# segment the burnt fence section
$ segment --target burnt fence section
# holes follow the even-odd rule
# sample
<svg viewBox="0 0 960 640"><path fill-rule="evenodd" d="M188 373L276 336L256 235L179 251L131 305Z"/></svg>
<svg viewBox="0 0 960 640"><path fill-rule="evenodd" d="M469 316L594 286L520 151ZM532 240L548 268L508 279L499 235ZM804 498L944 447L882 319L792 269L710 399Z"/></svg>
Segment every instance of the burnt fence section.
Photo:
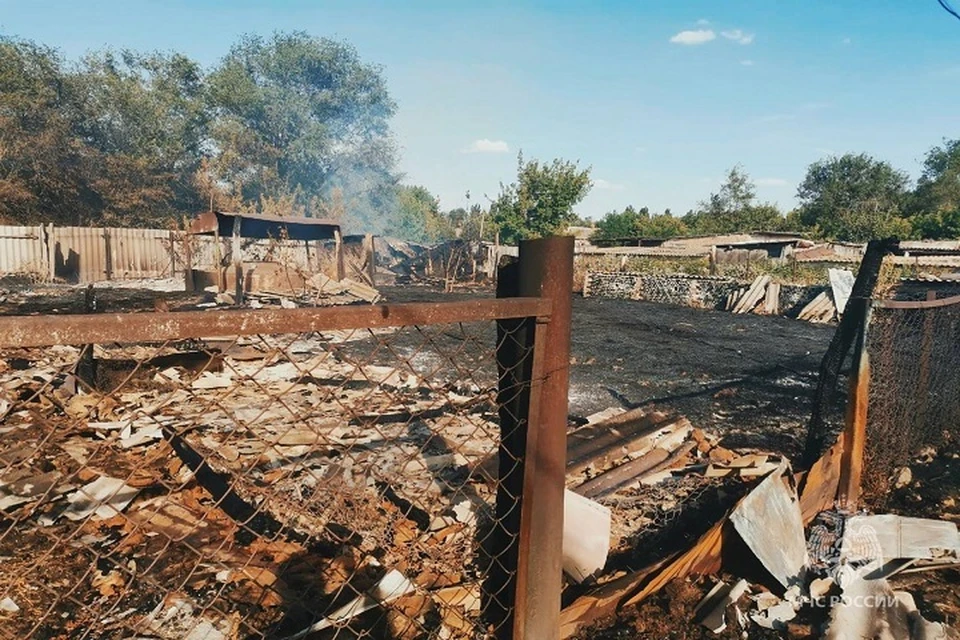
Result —
<svg viewBox="0 0 960 640"><path fill-rule="evenodd" d="M874 301L867 336L870 369L867 432L864 468L865 492L879 497L890 488L892 477L898 467L906 465L927 446L940 447L946 440L960 438L960 296L942 299L929 296L927 301Z"/></svg>
<svg viewBox="0 0 960 640"><path fill-rule="evenodd" d="M90 638L147 636L159 638L420 638L535 637L560 619L559 529L552 499L563 494L563 476L550 456L565 449L567 340L572 242L548 238L522 247L519 264L507 269L499 300L311 309L12 318L0 320L0 638Z"/></svg>

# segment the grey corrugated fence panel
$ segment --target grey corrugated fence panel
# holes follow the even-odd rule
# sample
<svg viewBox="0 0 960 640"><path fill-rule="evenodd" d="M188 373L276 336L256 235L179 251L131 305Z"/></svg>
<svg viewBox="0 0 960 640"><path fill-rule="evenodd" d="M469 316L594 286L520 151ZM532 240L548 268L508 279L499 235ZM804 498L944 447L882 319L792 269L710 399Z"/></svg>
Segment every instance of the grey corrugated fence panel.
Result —
<svg viewBox="0 0 960 640"><path fill-rule="evenodd" d="M153 229L109 228L110 239L112 270L111 278L116 279L127 279L173 277L182 272L183 264L182 251L177 251L177 246L181 241L178 233L165 230Z"/></svg>
<svg viewBox="0 0 960 640"><path fill-rule="evenodd" d="M54 227L53 234L55 269L55 276L74 282L93 282L106 279L106 248L104 240L104 227Z"/></svg>
<svg viewBox="0 0 960 640"><path fill-rule="evenodd" d="M1 225L0 230L0 275L19 274L34 274L42 276L47 272L46 268L43 230L42 226L11 226Z"/></svg>

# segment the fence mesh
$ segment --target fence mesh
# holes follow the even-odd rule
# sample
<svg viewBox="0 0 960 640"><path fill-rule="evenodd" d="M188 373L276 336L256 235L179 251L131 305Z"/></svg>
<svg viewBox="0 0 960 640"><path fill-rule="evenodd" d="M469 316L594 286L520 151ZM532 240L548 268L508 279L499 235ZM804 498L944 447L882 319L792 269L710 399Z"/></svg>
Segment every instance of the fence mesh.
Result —
<svg viewBox="0 0 960 640"><path fill-rule="evenodd" d="M520 351L529 347L492 321L360 330L131 344L68 346L0 351L0 638L74 638L141 637L201 640L244 638L485 638L504 623L505 592L484 581L494 569L509 577L516 561L492 556L493 537L511 529L496 524L498 415L508 408L512 389L497 389L502 373L523 381L516 371L498 372L495 350L499 342L514 341Z"/></svg>
<svg viewBox="0 0 960 640"><path fill-rule="evenodd" d="M884 495L896 468L905 464L925 446L939 446L948 438L956 439L960 433L960 303L946 306L926 308L874 308L867 336L867 346L871 363L864 487L867 494L876 497Z"/></svg>

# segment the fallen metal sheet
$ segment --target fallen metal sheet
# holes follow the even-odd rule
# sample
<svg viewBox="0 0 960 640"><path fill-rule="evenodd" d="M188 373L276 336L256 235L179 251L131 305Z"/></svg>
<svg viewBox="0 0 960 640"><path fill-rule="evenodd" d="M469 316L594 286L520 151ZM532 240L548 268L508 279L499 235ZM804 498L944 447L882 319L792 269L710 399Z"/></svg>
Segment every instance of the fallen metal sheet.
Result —
<svg viewBox="0 0 960 640"><path fill-rule="evenodd" d="M610 545L611 523L611 509L565 489L564 500L563 552L562 559L564 572L577 583L583 582L601 571L606 563Z"/></svg>
<svg viewBox="0 0 960 640"><path fill-rule="evenodd" d="M955 523L929 519L903 517L891 514L854 516L846 520L840 558L845 561L910 559L949 560L960 562L960 533Z"/></svg>
<svg viewBox="0 0 960 640"><path fill-rule="evenodd" d="M829 268L828 272L833 298L838 315L842 314L851 294L854 282L854 275L851 270Z"/></svg>
<svg viewBox="0 0 960 640"><path fill-rule="evenodd" d="M92 515L105 519L115 516L126 508L139 492L139 489L126 485L122 480L106 476L102 476L82 487L67 498L69 504L67 508L61 515L75 521L82 520Z"/></svg>
<svg viewBox="0 0 960 640"><path fill-rule="evenodd" d="M747 495L731 514L730 520L738 534L771 575L785 588L802 583L808 564L808 558L802 518L795 486L787 465L783 464L778 470L772 473Z"/></svg>

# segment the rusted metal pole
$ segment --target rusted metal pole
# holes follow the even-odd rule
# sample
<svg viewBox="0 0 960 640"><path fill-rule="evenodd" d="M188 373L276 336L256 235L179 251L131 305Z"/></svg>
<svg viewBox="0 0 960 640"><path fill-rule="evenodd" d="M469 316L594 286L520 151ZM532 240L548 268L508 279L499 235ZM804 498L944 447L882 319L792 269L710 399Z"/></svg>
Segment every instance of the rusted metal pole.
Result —
<svg viewBox="0 0 960 640"><path fill-rule="evenodd" d="M506 300L479 299L441 303L411 303L334 307L286 309L195 311L162 314L140 313L73 315L0 316L0 348L17 348L96 343L114 343L155 342L212 336L226 336L300 333L340 329L360 329L462 322L481 322L505 318L544 317L551 314L551 301L539 298L518 298Z"/></svg>
<svg viewBox="0 0 960 640"><path fill-rule="evenodd" d="M842 453L838 496L840 504L848 510L855 510L859 499L867 437L867 415L869 400L869 388L870 370L869 353L866 347L867 334L872 307L870 299L852 298L848 302L845 313L855 313L860 323L854 351L854 365L850 380L849 395L847 404L843 455Z"/></svg>
<svg viewBox="0 0 960 640"><path fill-rule="evenodd" d="M562 581L562 542L565 478L574 239L568 236L543 238L520 243L519 292L521 296L539 296L550 299L553 305L550 320L537 325L535 342L543 358L534 358L534 386L532 390L525 462L517 572L514 629L515 640L537 640L559 637Z"/></svg>
<svg viewBox="0 0 960 640"><path fill-rule="evenodd" d="M482 605L484 616L498 640L511 640L513 634L518 548L521 525L520 508L524 478L524 471L534 358L535 317L502 319L497 322L497 346L496 353L499 385L497 399L500 429L498 456L495 519L489 537L489 567L483 584ZM498 299L516 299L519 294L519 264L512 257L498 267L496 295Z"/></svg>

